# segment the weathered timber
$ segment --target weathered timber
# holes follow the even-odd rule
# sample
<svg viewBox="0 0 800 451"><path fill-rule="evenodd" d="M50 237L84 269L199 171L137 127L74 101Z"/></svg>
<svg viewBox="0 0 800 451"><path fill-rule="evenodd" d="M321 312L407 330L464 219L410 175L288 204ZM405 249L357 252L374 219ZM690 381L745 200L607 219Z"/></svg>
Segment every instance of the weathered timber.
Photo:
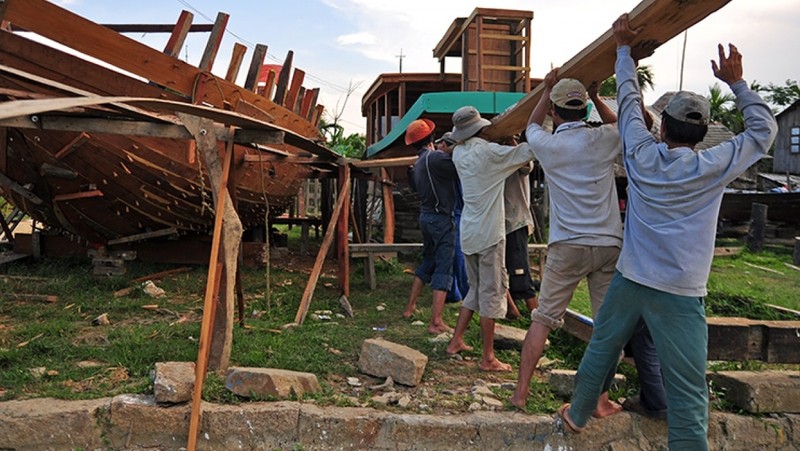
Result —
<svg viewBox="0 0 800 451"><path fill-rule="evenodd" d="M255 92L259 81L263 64L265 58L268 50L268 46L261 44L257 44L255 48L244 84L244 87L249 90Z"/></svg>
<svg viewBox="0 0 800 451"><path fill-rule="evenodd" d="M183 10L180 15L178 20L172 29L170 37L166 45L165 46L164 53L175 58L178 57L188 34L192 26L193 15L190 11Z"/></svg>
<svg viewBox="0 0 800 451"><path fill-rule="evenodd" d="M211 71L224 35L225 30L229 18L228 14L220 12L217 16L212 30L206 45L205 49L198 66L201 71Z"/></svg>
<svg viewBox="0 0 800 451"><path fill-rule="evenodd" d="M629 13L631 28L646 26L632 43L634 56L646 56L663 44L727 4L731 0L644 0ZM611 28L559 68L559 77L566 77L578 79L588 86L592 81L601 81L614 74L614 66L616 59L616 45ZM492 123L486 130L488 135L494 139L511 136L520 132L525 128L530 114L542 95L544 87L541 83L516 104L503 113L492 119Z"/></svg>
<svg viewBox="0 0 800 451"><path fill-rule="evenodd" d="M289 50L287 56L282 65L277 80L273 101L279 105L285 105L284 102L287 88L290 80L289 81L293 60L293 51Z"/></svg>
<svg viewBox="0 0 800 451"><path fill-rule="evenodd" d="M247 49L247 47L239 43L235 43L232 51L232 55L225 78L228 81L234 83L237 77Z"/></svg>

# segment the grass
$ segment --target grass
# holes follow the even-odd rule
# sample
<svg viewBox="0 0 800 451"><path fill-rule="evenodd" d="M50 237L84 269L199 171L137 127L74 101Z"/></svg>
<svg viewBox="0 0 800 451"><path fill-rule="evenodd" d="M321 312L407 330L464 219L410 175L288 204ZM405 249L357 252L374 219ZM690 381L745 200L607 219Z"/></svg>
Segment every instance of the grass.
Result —
<svg viewBox="0 0 800 451"><path fill-rule="evenodd" d="M151 393L151 372L157 361L196 361L207 269L201 266L156 282L168 295L154 300L140 290L116 299L112 292L128 286L131 279L171 268L171 266L130 263L128 275L108 278L91 276L89 262L64 260L14 264L0 268L0 400L52 397L64 399L90 399L126 393ZM378 289L369 291L361 261L353 259L350 302L356 315L352 318L342 316L334 261L327 262L317 285L305 324L295 328L281 328L294 320L314 256L298 257L299 229L289 230L290 255L272 255L270 298L266 296L264 268L244 268L242 273L246 307L245 328L235 327L231 362L233 366L272 367L311 372L318 376L324 390L311 398L321 405L357 406L370 405L371 391L347 385L347 377L358 377L366 387L383 381L359 373L357 363L362 340L379 336L415 348L430 357L421 386L401 389L424 399L427 411L466 411L472 400L468 390L479 379L499 383L514 383L517 374L487 374L476 369L481 346L477 319L470 325L466 341L476 349L462 361L449 358L444 351L447 342L433 342L425 328L401 317L410 287L414 257L376 264ZM772 249L714 260L707 301L709 315L780 319L766 304L775 304L800 311L800 272L787 267L792 250ZM550 334L551 347L544 355L553 367L576 369L586 345L560 330ZM563 402L543 379L533 378L527 412L552 413ZM223 403L247 402L225 390L223 377L211 373L204 385L204 400ZM625 396L637 391L635 370L626 366L619 367L632 383L612 392L612 397ZM580 285L571 308L585 314L591 314L585 286ZM12 298L12 294L48 294L60 297L55 304ZM430 292L426 289L420 299L418 320L428 321ZM520 359L518 350L498 350L498 357L518 368ZM776 367L755 362L722 363L717 369ZM458 313L458 305L447 304L444 319L452 325ZM92 320L105 312L112 323L107 326L92 326ZM515 327L528 328L528 318L505 322ZM507 387L495 389L500 399L506 399L511 393ZM313 319L321 315L331 315L331 320ZM142 308L157 303L157 310ZM768 268L781 274L755 267Z"/></svg>

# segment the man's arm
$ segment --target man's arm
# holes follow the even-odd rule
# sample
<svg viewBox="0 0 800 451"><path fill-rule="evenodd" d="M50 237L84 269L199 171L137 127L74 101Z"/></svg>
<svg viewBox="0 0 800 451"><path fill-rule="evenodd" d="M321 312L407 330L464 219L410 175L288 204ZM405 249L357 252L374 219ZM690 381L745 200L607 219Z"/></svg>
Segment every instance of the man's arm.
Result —
<svg viewBox="0 0 800 451"><path fill-rule="evenodd" d="M745 130L734 138L704 152L706 156L705 160L726 169L721 182L726 184L767 153L777 133L777 123L769 107L758 94L750 90L743 78L742 56L734 45L729 44L729 56L726 57L723 45L718 43L719 63L712 60L712 71L716 77L727 84L736 96L736 106L743 114L745 126Z"/></svg>
<svg viewBox="0 0 800 451"><path fill-rule="evenodd" d="M615 40L617 44L617 59L615 67L617 82L617 94L619 119L618 126L623 144L623 152L635 152L642 143L654 141L656 139L650 134L643 115L644 107L635 72L635 63L631 55L631 49L630 45L643 28L631 29L627 12L614 21L613 29Z"/></svg>
<svg viewBox="0 0 800 451"><path fill-rule="evenodd" d="M605 124L612 124L617 122L617 116L598 96L599 83L596 81L590 84L587 90L588 94L594 105L604 125Z"/></svg>

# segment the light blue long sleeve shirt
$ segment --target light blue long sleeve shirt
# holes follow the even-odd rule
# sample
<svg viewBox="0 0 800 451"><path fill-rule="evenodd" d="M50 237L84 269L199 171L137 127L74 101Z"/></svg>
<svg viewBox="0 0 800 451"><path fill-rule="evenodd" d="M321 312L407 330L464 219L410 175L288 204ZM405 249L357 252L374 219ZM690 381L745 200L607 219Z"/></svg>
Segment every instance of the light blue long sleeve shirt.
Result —
<svg viewBox="0 0 800 451"><path fill-rule="evenodd" d="M727 185L766 154L776 136L777 126L774 116L765 102L742 81L731 84L738 109L743 112L745 131L731 139L711 148L697 152L687 147L667 148L666 144L657 142L646 128L640 107L642 100L636 79L634 62L628 46L620 46L617 51L616 72L618 86L619 126L628 181L628 197L623 245L617 268L625 278L652 288L681 296L706 296L706 286L713 256L717 220L724 189Z"/></svg>

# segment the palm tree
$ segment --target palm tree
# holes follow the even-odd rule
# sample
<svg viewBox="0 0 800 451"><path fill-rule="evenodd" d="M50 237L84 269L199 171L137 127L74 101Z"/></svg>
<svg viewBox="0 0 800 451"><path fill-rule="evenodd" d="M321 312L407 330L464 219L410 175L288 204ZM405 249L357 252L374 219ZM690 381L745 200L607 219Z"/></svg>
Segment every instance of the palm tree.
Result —
<svg viewBox="0 0 800 451"><path fill-rule="evenodd" d="M652 66L646 65L642 65L636 67L637 80L642 91L654 89L654 76ZM602 82L599 89L599 95L612 97L616 95L617 88L615 76L611 76Z"/></svg>
<svg viewBox="0 0 800 451"><path fill-rule="evenodd" d="M723 93L720 85L717 83L709 87L709 94L707 98L710 104L710 120L714 122L718 122L724 125L734 133L740 133L743 129L743 119L741 114L735 106L735 96L731 93Z"/></svg>

